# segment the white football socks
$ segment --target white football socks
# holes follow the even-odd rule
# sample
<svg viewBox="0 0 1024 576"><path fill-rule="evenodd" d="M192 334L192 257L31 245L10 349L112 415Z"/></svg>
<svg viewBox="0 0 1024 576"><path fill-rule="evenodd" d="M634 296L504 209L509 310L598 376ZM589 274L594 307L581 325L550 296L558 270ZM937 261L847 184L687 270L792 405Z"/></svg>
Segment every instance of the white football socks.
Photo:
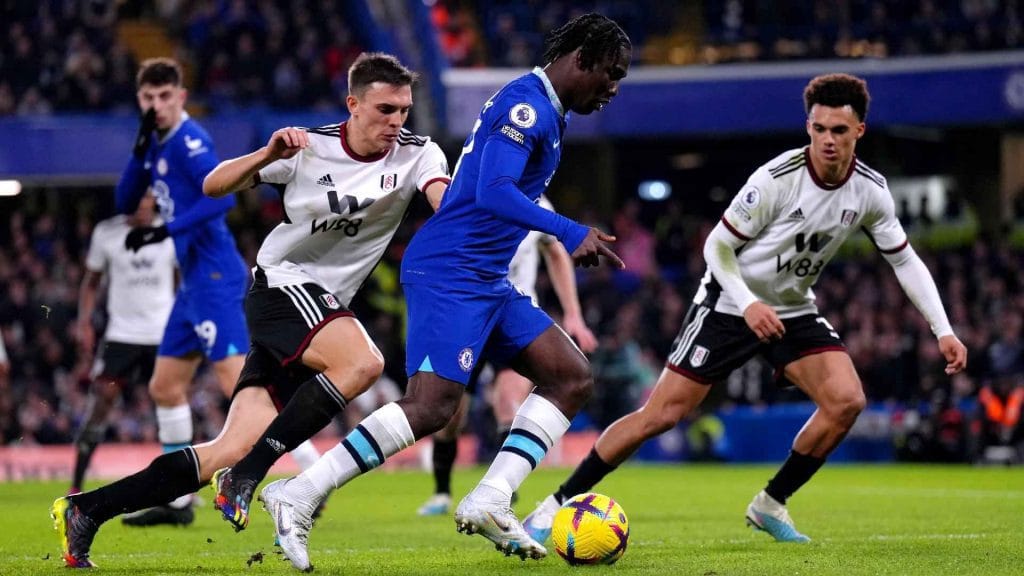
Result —
<svg viewBox="0 0 1024 576"><path fill-rule="evenodd" d="M506 504L528 475L540 462L553 445L562 437L571 423L555 405L541 396L531 393L519 408L514 419L510 433L485 475L473 493L482 500Z"/></svg>
<svg viewBox="0 0 1024 576"><path fill-rule="evenodd" d="M311 467L295 478L298 485L310 484L320 498L325 497L330 491L343 485L352 479L381 465L386 458L413 444L415 440L404 411L395 403L389 403L369 415L336 446L327 452Z"/></svg>

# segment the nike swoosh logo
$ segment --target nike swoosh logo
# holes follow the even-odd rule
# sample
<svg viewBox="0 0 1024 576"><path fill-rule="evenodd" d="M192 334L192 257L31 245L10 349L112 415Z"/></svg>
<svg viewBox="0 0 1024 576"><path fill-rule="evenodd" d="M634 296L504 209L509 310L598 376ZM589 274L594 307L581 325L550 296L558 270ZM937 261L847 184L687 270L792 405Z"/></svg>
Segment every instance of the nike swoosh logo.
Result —
<svg viewBox="0 0 1024 576"><path fill-rule="evenodd" d="M286 526L282 521L282 507L280 503L275 505L275 516L277 531L280 536L287 536L292 530L290 526Z"/></svg>
<svg viewBox="0 0 1024 576"><path fill-rule="evenodd" d="M553 144L553 148L555 149L559 148L560 144L560 140L555 140Z"/></svg>

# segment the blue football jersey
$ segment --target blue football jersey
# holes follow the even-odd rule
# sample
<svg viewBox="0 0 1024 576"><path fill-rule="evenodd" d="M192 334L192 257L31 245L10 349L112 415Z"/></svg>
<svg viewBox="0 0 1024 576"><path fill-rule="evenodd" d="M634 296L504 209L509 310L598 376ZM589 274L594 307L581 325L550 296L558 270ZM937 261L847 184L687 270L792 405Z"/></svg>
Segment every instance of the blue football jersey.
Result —
<svg viewBox="0 0 1024 576"><path fill-rule="evenodd" d="M156 198L159 211L173 239L182 276L182 289L191 290L224 286L233 288L245 282L248 273L224 218L235 204L234 196L218 199L207 198L201 190L204 177L219 163L211 138L199 124L183 113L183 121L159 142L154 138L142 162L133 157L126 169L116 190L117 210L126 213L132 212L147 188L151 187Z"/></svg>
<svg viewBox="0 0 1024 576"><path fill-rule="evenodd" d="M543 70L537 70L511 81L485 103L478 119L464 146L450 184L437 211L414 236L403 257L401 282L436 284L494 282L507 278L509 263L530 228L548 232L578 245L589 229L535 205L552 179L560 161L561 139L568 121L562 107ZM530 207L545 213L538 219Z"/></svg>

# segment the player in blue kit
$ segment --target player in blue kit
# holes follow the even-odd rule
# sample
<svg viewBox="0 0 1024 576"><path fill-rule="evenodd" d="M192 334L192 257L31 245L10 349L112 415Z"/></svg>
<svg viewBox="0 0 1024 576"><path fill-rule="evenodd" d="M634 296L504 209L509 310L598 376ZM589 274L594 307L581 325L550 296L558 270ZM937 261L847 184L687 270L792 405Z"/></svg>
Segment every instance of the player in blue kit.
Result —
<svg viewBox="0 0 1024 576"><path fill-rule="evenodd" d="M192 416L188 400L189 386L204 356L210 361L224 395L230 398L250 345L243 308L248 272L224 218L235 204L234 198L218 199L207 198L202 191L203 178L220 163L210 136L184 109L187 91L182 84L182 70L176 61L166 58L144 60L137 75L137 100L143 115L133 152L116 188L116 209L122 213L132 214L144 194L151 188L165 224L158 226L140 227L129 232L124 245L131 251L172 237L181 273L181 283L159 349L149 389L156 407L159 439L166 454L191 445L193 438ZM146 525L162 523L187 524L192 522L191 498L187 495L169 504L122 517L128 525Z"/></svg>
<svg viewBox="0 0 1024 576"><path fill-rule="evenodd" d="M605 244L614 238L536 205L559 164L562 138L570 111L586 115L600 109L617 94L620 81L626 76L631 56L631 41L615 22L600 15L587 13L551 33L544 66L509 83L487 102L465 145L452 180L437 212L414 237L404 256L401 279L409 307L407 371L411 378L404 399L385 405L363 420L343 441L300 476L267 484L260 496L274 523L282 549L298 569L310 568L306 544L313 510L332 490L383 463L387 457L442 428L454 414L474 366L482 357L513 367L537 385L519 409L507 439L481 483L458 507L454 518L460 531L483 534L505 553L534 558L546 556L546 549L528 536L510 508L511 494L568 428L570 421L591 394L592 375L586 358L558 326L508 281L508 265L518 246L531 229L549 233L563 243L578 265L596 266L601 256L620 268L623 262Z"/></svg>

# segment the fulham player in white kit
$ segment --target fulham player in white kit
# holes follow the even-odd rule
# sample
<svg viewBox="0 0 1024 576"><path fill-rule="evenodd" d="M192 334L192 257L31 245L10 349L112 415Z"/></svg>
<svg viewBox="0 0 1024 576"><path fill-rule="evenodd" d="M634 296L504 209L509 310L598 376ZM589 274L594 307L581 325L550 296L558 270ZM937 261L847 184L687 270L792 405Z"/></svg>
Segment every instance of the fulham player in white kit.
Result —
<svg viewBox="0 0 1024 576"><path fill-rule="evenodd" d="M244 188L256 181L282 185L286 220L268 234L257 256L254 287L247 299L246 310L253 345L235 393L251 395L282 411L246 425L248 454L229 469L219 472L214 480L217 491L215 505L237 530L245 527L253 491L279 456L318 432L354 398L376 382L383 370L384 358L347 306L382 256L416 193L422 190L435 210L450 180L445 156L437 144L402 128L412 105L413 75L392 56L377 53L360 55L350 71L349 122L313 130L287 129L277 131L266 149L222 164L207 178L205 189L212 194Z"/></svg>
<svg viewBox="0 0 1024 576"><path fill-rule="evenodd" d="M77 328L79 356L87 360L95 356L89 376L91 382L87 407L75 439L76 462L69 494L80 492L93 452L106 435L108 414L127 385L146 384L152 374L160 342L174 301L176 260L174 244L168 240L146 245L134 252L125 247L125 238L133 228L154 225L155 197L146 194L133 215L117 215L97 223L92 234L79 295ZM101 343L97 345L92 321L101 285L106 281L106 326Z"/></svg>
<svg viewBox="0 0 1024 576"><path fill-rule="evenodd" d="M747 508L747 523L782 542L806 542L810 539L796 530L786 508L787 499L812 477L854 424L866 401L861 383L840 336L817 311L811 287L847 236L862 229L894 270L905 293L929 323L951 375L966 368L967 349L954 335L931 275L910 245L896 214L885 179L854 156L856 142L864 133L869 97L865 81L842 73L814 77L805 89L806 129L812 143L807 147L785 152L757 169L737 195L703 246L707 271L660 378L645 406L613 423L598 439L593 450L555 494L548 497L523 524L538 542L548 536L554 511L565 499L589 490L630 456L646 440L672 428L705 399L711 385L721 381L757 353L767 359L787 381L802 389L818 408L796 436L789 458Z"/></svg>
<svg viewBox="0 0 1024 576"><path fill-rule="evenodd" d="M246 526L252 491L275 460L323 428L349 401L375 382L383 370L383 357L346 305L382 255L416 193L421 190L435 209L449 182L446 158L436 143L402 129L412 105L412 86L417 77L392 56L378 53L361 54L349 69L348 122L319 129L286 128L274 132L266 146L250 154L222 162L204 179L204 194L218 197L265 182L281 184L285 220L267 236L257 256L253 286L246 299L246 315L252 343L224 427L215 440L157 457L145 470L97 490L57 500L53 509L67 565L91 567L90 548L99 525L118 514L158 504L195 491L217 472L215 505L239 531ZM247 462L258 477L238 475L231 467L248 453Z"/></svg>

